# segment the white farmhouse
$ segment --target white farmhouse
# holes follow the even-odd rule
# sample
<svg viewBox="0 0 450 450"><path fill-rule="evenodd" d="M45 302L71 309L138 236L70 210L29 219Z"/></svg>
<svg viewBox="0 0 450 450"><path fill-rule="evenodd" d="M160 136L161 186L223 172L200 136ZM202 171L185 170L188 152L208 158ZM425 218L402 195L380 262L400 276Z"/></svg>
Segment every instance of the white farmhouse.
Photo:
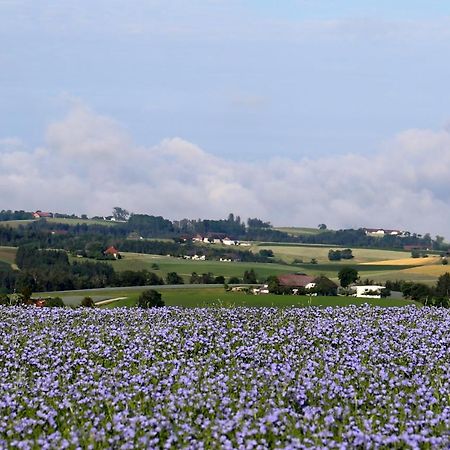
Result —
<svg viewBox="0 0 450 450"><path fill-rule="evenodd" d="M386 288L384 286L376 285L365 285L361 286L355 286L351 287L356 291L353 295L354 297L363 298L381 298L381 291Z"/></svg>

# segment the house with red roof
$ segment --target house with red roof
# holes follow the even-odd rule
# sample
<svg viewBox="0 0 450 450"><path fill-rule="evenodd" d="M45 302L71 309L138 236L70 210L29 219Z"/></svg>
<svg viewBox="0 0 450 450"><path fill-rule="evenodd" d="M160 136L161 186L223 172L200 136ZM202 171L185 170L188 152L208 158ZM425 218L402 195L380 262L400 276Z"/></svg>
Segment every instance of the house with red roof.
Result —
<svg viewBox="0 0 450 450"><path fill-rule="evenodd" d="M120 259L121 257L121 256L118 249L113 246L110 246L104 251L104 255L107 256L111 256L116 259Z"/></svg>
<svg viewBox="0 0 450 450"><path fill-rule="evenodd" d="M37 210L37 211L33 213L33 218L37 219L44 218L52 218L53 216L53 214L49 212L44 212L40 210Z"/></svg>

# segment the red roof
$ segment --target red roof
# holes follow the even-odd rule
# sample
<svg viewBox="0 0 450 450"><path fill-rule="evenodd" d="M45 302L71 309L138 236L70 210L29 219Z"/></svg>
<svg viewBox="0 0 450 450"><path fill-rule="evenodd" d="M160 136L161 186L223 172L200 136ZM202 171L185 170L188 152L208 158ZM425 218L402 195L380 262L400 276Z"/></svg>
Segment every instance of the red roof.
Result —
<svg viewBox="0 0 450 450"><path fill-rule="evenodd" d="M108 254L112 255L117 254L120 252L113 246L111 246L105 250L104 254Z"/></svg>
<svg viewBox="0 0 450 450"><path fill-rule="evenodd" d="M49 212L45 212L38 210L34 213L33 212L33 216L37 217L46 218L46 217L51 218L53 216L52 213Z"/></svg>
<svg viewBox="0 0 450 450"><path fill-rule="evenodd" d="M281 275L278 275L278 279L281 286L294 287L304 287L310 283L314 282L316 278L311 276L306 275L292 274L285 274Z"/></svg>

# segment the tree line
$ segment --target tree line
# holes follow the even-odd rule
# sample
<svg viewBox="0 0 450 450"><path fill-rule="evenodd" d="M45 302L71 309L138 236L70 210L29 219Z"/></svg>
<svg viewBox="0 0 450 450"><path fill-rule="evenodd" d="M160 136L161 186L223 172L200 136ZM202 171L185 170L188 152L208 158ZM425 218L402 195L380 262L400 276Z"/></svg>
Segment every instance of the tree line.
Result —
<svg viewBox="0 0 450 450"><path fill-rule="evenodd" d="M39 231L53 232L53 240L57 240L62 234L67 233L72 236L89 235L101 236L105 239L119 238L124 239L134 234L137 238L189 238L199 234L203 236L215 234L227 236L233 239L277 242L334 245L345 247L394 248L402 249L405 245L444 250L449 248L438 235L434 241L429 234L423 236L413 234L405 237L387 235L382 237L367 236L364 229L347 229L334 231L322 227L322 232L317 234L301 234L294 236L284 232L274 229L270 223L257 218L249 218L246 223L232 213L225 219L199 219L195 220L187 219L172 221L161 216L142 214L130 214L124 209L116 207L114 213L120 221L110 226L95 224L84 224L73 225L61 223L48 222L44 218L21 227L32 230L36 234L35 239L40 238ZM3 210L0 214L0 220L16 220L32 217L31 213L23 211L7 211ZM8 239L14 240L11 234Z"/></svg>

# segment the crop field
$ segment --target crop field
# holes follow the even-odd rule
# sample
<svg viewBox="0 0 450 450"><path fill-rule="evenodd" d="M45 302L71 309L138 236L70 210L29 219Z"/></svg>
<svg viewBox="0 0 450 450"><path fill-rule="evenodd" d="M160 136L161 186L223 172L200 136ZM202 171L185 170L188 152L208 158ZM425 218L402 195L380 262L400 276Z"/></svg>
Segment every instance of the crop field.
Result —
<svg viewBox="0 0 450 450"><path fill-rule="evenodd" d="M289 234L293 236L304 235L316 235L321 233L322 231L317 228L299 227L277 227L273 229Z"/></svg>
<svg viewBox="0 0 450 450"><path fill-rule="evenodd" d="M4 221L0 221L0 226L6 227L17 228L22 225L23 226L25 226L35 221L35 219L31 219L27 220L16 220Z"/></svg>
<svg viewBox="0 0 450 450"><path fill-rule="evenodd" d="M257 251L264 249L271 249L274 253L275 257L280 258L289 263L295 259L299 259L306 263L315 258L318 263L329 263L328 254L330 248L336 249L345 247L323 246L290 245L288 246L270 245L271 244L257 247ZM352 250L354 258L350 260L341 260L335 264L353 264L370 263L387 260L397 260L401 258L410 258L410 252L372 249L361 249L357 248ZM414 261L409 265L420 265L420 262Z"/></svg>
<svg viewBox="0 0 450 450"><path fill-rule="evenodd" d="M385 299L359 299L352 297L301 296L265 295L250 295L243 292L237 292L225 291L222 286L200 285L191 285L187 286L182 285L178 286L160 286L98 289L81 291L65 291L36 294L44 297L51 296L60 296L67 306L78 306L86 295L93 298L94 302L106 302L100 306L106 308L129 307L135 306L141 292L147 289L154 289L160 292L167 306L186 307L192 308L201 307L275 307L281 308L315 306L321 307L338 306L361 305L366 303L373 306L388 307L397 307L411 305L416 305L413 301L389 298Z"/></svg>
<svg viewBox="0 0 450 450"><path fill-rule="evenodd" d="M91 225L95 225L114 226L118 224L119 222L112 221L108 221L96 219L88 219L66 218L46 218L45 220L50 223L58 223L72 225L82 224Z"/></svg>
<svg viewBox="0 0 450 450"><path fill-rule="evenodd" d="M0 448L193 448L300 448L407 448L442 449L450 447L450 382L450 310L408 307L391 309L366 307L285 309L251 308L183 309L178 308L93 310L88 309L14 308L0 307Z"/></svg>
<svg viewBox="0 0 450 450"><path fill-rule="evenodd" d="M14 247L10 247L0 246L0 260L9 264L14 264L17 250L18 249Z"/></svg>
<svg viewBox="0 0 450 450"><path fill-rule="evenodd" d="M386 260L377 261L373 261L369 263L361 263L364 264L368 264L384 266L384 265L415 266L421 266L437 264L441 264L442 258L439 256L428 256L430 257L418 258L411 258L413 257L406 258Z"/></svg>
<svg viewBox="0 0 450 450"><path fill-rule="evenodd" d="M217 276L222 275L226 277L237 276L241 278L246 270L255 269L258 278L265 279L270 275L285 273L291 273L296 268L285 265L266 263L223 262L214 260L200 261L185 260L181 258L170 257L166 256L139 254L137 253L122 253L123 259L110 262L115 270L138 270L145 269L153 271L159 275L164 277L167 273L175 271L187 281L194 271L200 274L210 272ZM158 264L159 270L152 269L152 264Z"/></svg>

